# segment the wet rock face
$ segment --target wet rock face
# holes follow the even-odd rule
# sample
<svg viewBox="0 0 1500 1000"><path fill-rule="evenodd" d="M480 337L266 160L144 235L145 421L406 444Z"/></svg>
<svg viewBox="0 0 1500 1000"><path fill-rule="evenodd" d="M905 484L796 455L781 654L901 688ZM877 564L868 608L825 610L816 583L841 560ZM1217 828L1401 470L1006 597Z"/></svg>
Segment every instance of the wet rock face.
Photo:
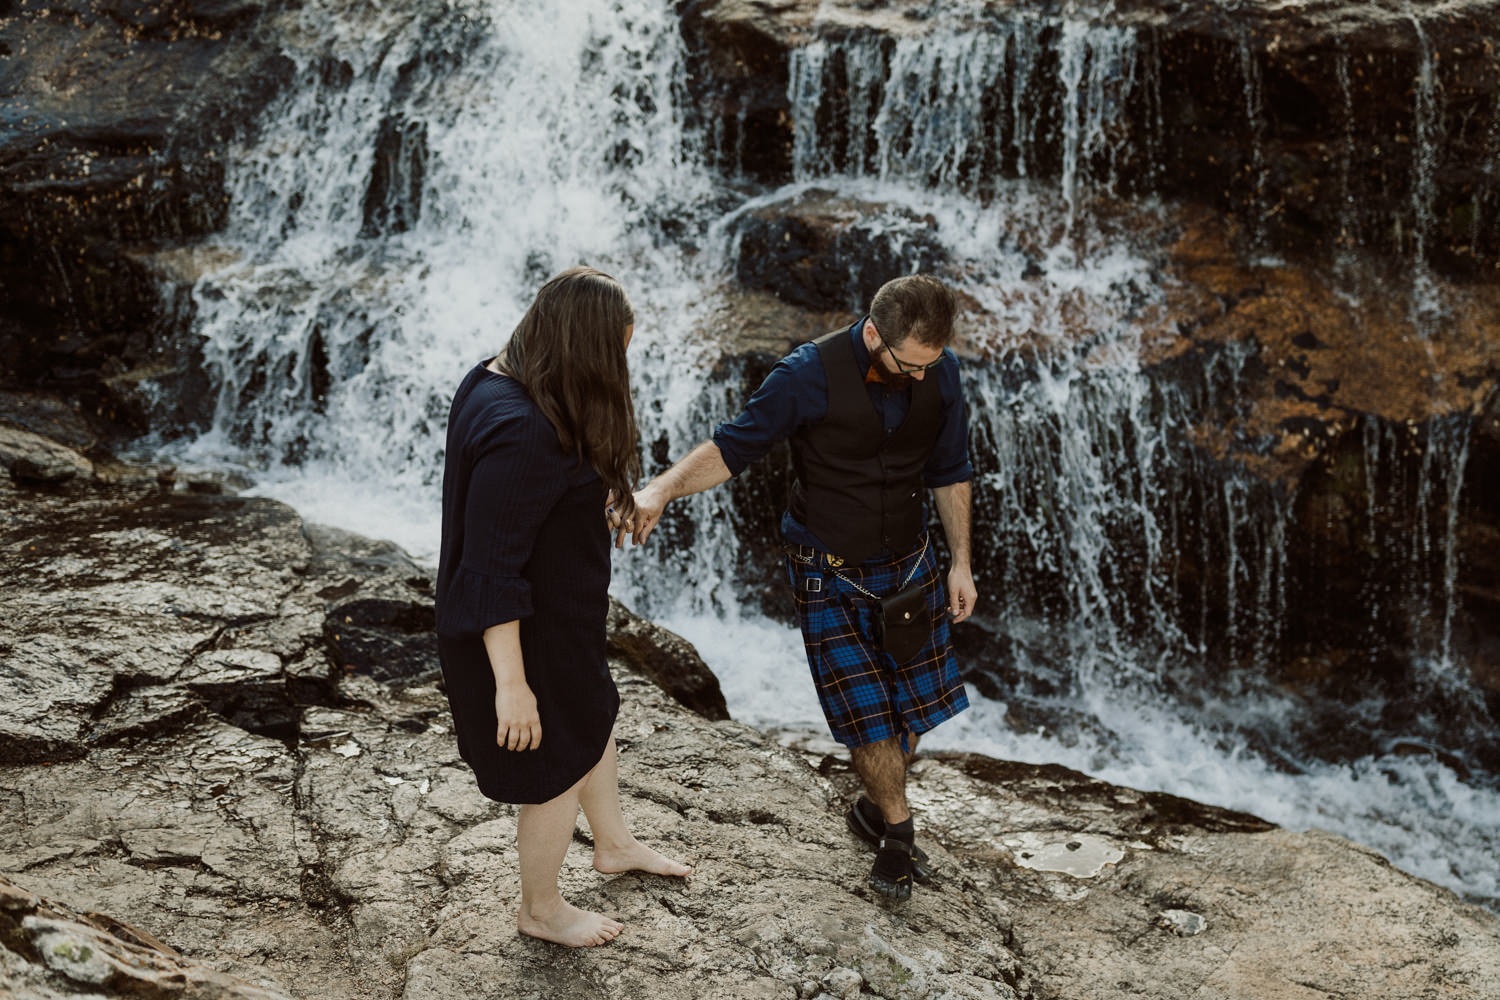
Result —
<svg viewBox="0 0 1500 1000"><path fill-rule="evenodd" d="M773 204L750 212L741 223L737 277L744 288L770 291L789 304L815 310L841 309L863 311L883 284L902 275L932 271L946 259L946 253L935 234L936 220L896 208L840 197L829 191L813 190L799 194L789 202Z"/></svg>
<svg viewBox="0 0 1500 1000"><path fill-rule="evenodd" d="M376 140L375 161L363 206L363 225L360 235L365 238L409 231L420 217L422 182L426 170L427 144L425 125L388 117L382 123Z"/></svg>
<svg viewBox="0 0 1500 1000"><path fill-rule="evenodd" d="M1492 274L1500 259L1500 72L1493 59L1497 5L1491 0L1475 0L1434 13L1397 5L1339 3L1211 5L1145 0L1091 10L1052 4L978 3L936 11L928 5L790 2L776 5L706 0L686 6L682 25L695 61L692 82L703 115L712 118L721 162L767 183L784 183L793 173L798 115L820 150L810 169L855 173L939 173L983 198L1001 177L1073 178L1082 191L1174 195L1233 213L1252 242L1307 251L1362 248L1421 259L1455 275ZM816 40L827 46L811 78L794 80L796 52ZM947 149L921 146L955 117L966 123ZM914 51L923 38L962 37L931 58ZM809 105L792 109L792 92Z"/></svg>
<svg viewBox="0 0 1500 1000"><path fill-rule="evenodd" d="M1228 622L1246 636L1275 629L1274 673L1290 686L1353 704L1373 694L1408 710L1393 710L1378 728L1397 734L1419 716L1447 720L1448 733L1489 768L1500 762L1487 736L1495 705L1493 659L1499 616L1489 613L1494 548L1484 542L1500 528L1490 461L1494 446L1487 419L1500 375L1500 343L1493 337L1500 301L1494 285L1439 285L1444 312L1439 323L1426 321L1405 283L1377 269L1337 274L1304 264L1252 265L1240 258L1217 222L1186 212L1167 258L1172 281L1160 315L1162 337L1147 336L1146 359L1154 380L1188 393L1197 425L1187 435L1200 461L1183 487L1189 509L1203 512L1179 526L1180 600L1188 612ZM1270 623L1256 623L1241 591L1239 619L1231 619L1224 550L1211 541L1232 531L1208 501L1218 479L1245 491L1247 519L1234 541L1256 561L1255 575L1285 589ZM1412 675L1412 650L1431 650L1473 666L1473 689L1427 693L1420 709L1411 692L1428 689ZM1348 727L1332 721L1315 741L1335 754L1350 750Z"/></svg>
<svg viewBox="0 0 1500 1000"><path fill-rule="evenodd" d="M7 127L0 139L0 291L0 364L8 379L67 390L107 420L139 425L145 410L132 393L129 373L146 367L161 376L186 363L165 346L171 304L162 302L156 277L133 252L208 233L221 225L225 212L220 144L273 92L286 71L280 56L265 47L251 26L278 0L113 0L105 2L19 0L0 9L0 102L7 106Z"/></svg>

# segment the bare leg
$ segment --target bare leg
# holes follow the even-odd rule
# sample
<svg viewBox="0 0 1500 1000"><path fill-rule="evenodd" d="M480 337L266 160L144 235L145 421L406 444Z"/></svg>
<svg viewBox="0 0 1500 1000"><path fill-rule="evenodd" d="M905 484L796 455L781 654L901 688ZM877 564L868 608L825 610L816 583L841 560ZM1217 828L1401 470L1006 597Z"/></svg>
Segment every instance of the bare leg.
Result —
<svg viewBox="0 0 1500 1000"><path fill-rule="evenodd" d="M616 745L612 737L603 756L582 785L580 800L594 837L594 868L602 873L611 874L634 870L668 876L686 876L692 869L639 843L627 827L619 802Z"/></svg>
<svg viewBox="0 0 1500 1000"><path fill-rule="evenodd" d="M581 790L586 778L547 803L522 806L519 812L517 834L522 890L522 900L518 918L518 929L524 934L572 947L593 946L608 942L623 930L623 925L600 914L582 910L566 902L560 895L557 877L575 826Z"/></svg>
<svg viewBox="0 0 1500 1000"><path fill-rule="evenodd" d="M906 766L910 758L907 752L903 751L897 738L890 739L850 749L852 761L864 784L868 798L878 807L887 823L896 824L911 818L905 792Z"/></svg>

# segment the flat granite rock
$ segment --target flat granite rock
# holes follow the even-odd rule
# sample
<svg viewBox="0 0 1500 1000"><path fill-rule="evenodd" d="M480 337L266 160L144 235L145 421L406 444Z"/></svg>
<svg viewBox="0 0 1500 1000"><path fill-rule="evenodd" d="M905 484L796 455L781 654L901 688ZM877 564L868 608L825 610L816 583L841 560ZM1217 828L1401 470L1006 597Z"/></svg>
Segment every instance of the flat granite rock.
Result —
<svg viewBox="0 0 1500 1000"><path fill-rule="evenodd" d="M0 992L26 996L482 998L791 998L878 996L890 1000L1172 997L1490 998L1500 977L1500 917L1395 869L1373 852L1327 833L1279 830L1252 816L1101 782L1069 770L952 754L926 756L913 769L912 806L938 878L903 904L890 905L865 887L871 856L842 821L856 782L842 754L692 712L622 657L611 662L624 701L616 732L623 810L641 840L694 865L686 880L595 872L583 820L560 876L567 899L622 919L627 930L607 947L569 951L517 934L516 808L482 798L457 751L444 694L432 683L389 684L339 667L321 629L325 614L356 593L421 595L424 571L384 546L302 527L294 512L274 502L137 494L100 486L42 493L1 487L7 551L29 553L0 570L0 612L7 623L0 714ZM130 599L131 589L180 593L177 605ZM29 555L33 538L57 553L64 566ZM92 606L100 634L82 631Z"/></svg>

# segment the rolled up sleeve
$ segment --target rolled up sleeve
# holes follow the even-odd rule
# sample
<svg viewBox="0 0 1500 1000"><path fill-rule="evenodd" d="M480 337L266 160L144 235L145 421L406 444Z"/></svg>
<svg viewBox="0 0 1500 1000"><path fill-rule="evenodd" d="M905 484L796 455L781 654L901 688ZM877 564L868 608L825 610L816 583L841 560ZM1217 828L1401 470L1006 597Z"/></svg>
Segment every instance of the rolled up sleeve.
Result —
<svg viewBox="0 0 1500 1000"><path fill-rule="evenodd" d="M542 524L567 487L566 471L557 467L554 441L548 442L542 435L553 433L545 421L509 419L497 423L473 445L471 470L463 515L464 537L460 563L437 611L439 632L451 635L478 634L493 626L527 617L533 613L531 588L523 572Z"/></svg>
<svg viewBox="0 0 1500 1000"><path fill-rule="evenodd" d="M826 413L826 380L815 347L807 345L778 362L737 417L718 426L712 438L731 474L736 476L747 466L766 455L773 446L789 437L804 424L821 419Z"/></svg>
<svg viewBox="0 0 1500 1000"><path fill-rule="evenodd" d="M947 363L938 368L943 406L943 420L933 452L924 468L924 481L929 488L937 488L971 480L974 475L968 447L968 421L966 404L963 397L956 355L950 350L945 350Z"/></svg>

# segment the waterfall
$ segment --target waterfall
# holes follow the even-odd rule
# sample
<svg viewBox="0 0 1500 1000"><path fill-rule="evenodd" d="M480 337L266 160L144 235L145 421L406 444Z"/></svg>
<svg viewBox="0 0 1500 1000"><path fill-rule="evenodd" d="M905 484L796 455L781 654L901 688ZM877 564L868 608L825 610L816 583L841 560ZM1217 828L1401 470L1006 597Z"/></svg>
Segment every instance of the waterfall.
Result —
<svg viewBox="0 0 1500 1000"><path fill-rule="evenodd" d="M648 345L663 313L692 309L692 266L674 236L713 195L680 115L681 41L670 13L657 3L521 3L497 18L487 3L378 6L323 0L301 6L289 31L297 80L232 158L232 218L227 235L241 259L194 289L198 331L218 391L212 432L198 447L247 455L276 472L316 468L330 483L388 477L394 492L428 490L437 482L448 393L457 374L499 347L541 279L580 260L656 285L639 323Z"/></svg>
<svg viewBox="0 0 1500 1000"><path fill-rule="evenodd" d="M1252 240L1257 249L1263 245L1265 237L1264 231L1265 191L1266 169L1264 159L1264 149L1266 126L1264 110L1263 81L1261 67L1250 45L1251 40L1248 33L1241 33L1238 44L1239 61L1242 77L1246 123L1251 139L1251 156L1248 168L1251 178L1252 196L1249 210Z"/></svg>
<svg viewBox="0 0 1500 1000"><path fill-rule="evenodd" d="M790 183L758 187L745 177L746 105L718 120L691 106L683 40L673 5L660 0L434 0L396 4L311 0L278 16L295 82L226 156L232 216L222 239L232 261L192 288L193 326L215 388L211 429L169 447L177 460L240 465L309 518L396 540L425 560L434 557L446 405L464 372L500 346L543 279L582 261L619 276L639 314L631 356L647 469L657 472L737 413L766 364L734 349L735 277L745 220L819 189L863 206L872 242L902 243L915 225L942 250L941 272L986 319L967 331L963 371L971 418L980 614L955 632L976 705L926 744L1067 764L1113 780L1249 809L1291 826L1330 826L1387 852L1404 867L1485 900L1500 899L1492 867L1500 794L1450 763L1463 753L1399 754L1377 707L1325 705L1277 680L1295 653L1287 611L1313 599L1288 559L1309 534L1308 495L1250 474L1235 454L1239 402L1259 360L1244 342L1148 362L1149 315L1171 293L1160 271L1161 234L1133 232L1094 205L1156 188L1167 143L1158 29L1119 26L1082 14L992 13L980 28L935 22L900 38L853 30L823 33L789 53ZM774 540L783 471L768 464L731 485L674 503L650 547L617 555L614 589L622 599L700 644L739 719L773 728L821 725L800 644L788 623ZM1361 650L1399 625L1402 678L1478 721L1453 653L1459 516L1469 419L1458 415L1412 433L1366 418L1344 434L1332 476L1352 476L1369 618L1349 626ZM1435 146L1443 141L1432 52L1417 80L1416 261L1430 252ZM1253 149L1254 226L1265 207L1265 82L1247 37L1237 52ZM1335 65L1343 95L1342 250L1358 248L1359 216L1348 194L1355 129L1347 53ZM1445 718L1414 721L1416 738L1440 747ZM1145 134L1131 134L1126 107L1144 108Z"/></svg>
<svg viewBox="0 0 1500 1000"><path fill-rule="evenodd" d="M1344 126L1338 161L1339 230L1337 240L1339 268L1347 272L1354 262L1353 250L1358 246L1358 218L1350 183L1355 141L1355 118L1349 65L1350 53L1341 46L1336 56L1335 71L1342 100L1341 105Z"/></svg>
<svg viewBox="0 0 1500 1000"><path fill-rule="evenodd" d="M1477 251L1486 227L1495 228L1500 211L1500 92L1493 97L1489 120L1490 124L1483 145L1482 159L1486 185L1484 191L1476 196L1470 233L1470 243Z"/></svg>
<svg viewBox="0 0 1500 1000"><path fill-rule="evenodd" d="M1442 137L1443 123L1438 107L1436 57L1419 17L1412 11L1409 16L1419 43L1420 53L1415 83L1411 195L1413 219L1412 254L1414 269L1414 316L1420 322L1431 322L1440 317L1440 306L1430 271L1428 258L1434 225L1435 182L1434 175Z"/></svg>
<svg viewBox="0 0 1500 1000"><path fill-rule="evenodd" d="M941 28L919 36L890 39L864 34L835 44L820 39L792 52L788 101L796 111L793 151L794 176L800 180L832 174L910 181L931 188L991 196L1001 175L1026 176L1060 165L1068 231L1074 231L1088 187L1114 191L1122 106L1137 78L1135 31L1086 21L1020 17L982 32L963 27ZM1043 75L1058 66L1057 80Z"/></svg>

